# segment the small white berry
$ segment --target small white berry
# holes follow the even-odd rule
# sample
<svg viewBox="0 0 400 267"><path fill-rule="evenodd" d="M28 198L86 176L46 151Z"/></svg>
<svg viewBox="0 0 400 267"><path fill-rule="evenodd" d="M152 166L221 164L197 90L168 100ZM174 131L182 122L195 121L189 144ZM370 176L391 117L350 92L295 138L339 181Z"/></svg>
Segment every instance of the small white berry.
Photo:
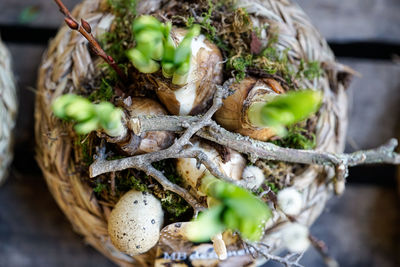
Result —
<svg viewBox="0 0 400 267"><path fill-rule="evenodd" d="M308 228L302 225L297 223L293 223L287 227L282 231L282 240L287 249L292 252L296 253L300 253L306 251L310 244L310 241L308 237L309 236L309 232Z"/></svg>
<svg viewBox="0 0 400 267"><path fill-rule="evenodd" d="M250 190L253 190L259 188L262 184L264 182L265 178L263 171L259 168L255 166L246 166L242 174L242 179L240 182L244 187Z"/></svg>
<svg viewBox="0 0 400 267"><path fill-rule="evenodd" d="M296 189L288 187L280 191L279 192L277 196L278 204L281 209L285 214L294 216L299 214L302 208L302 196Z"/></svg>

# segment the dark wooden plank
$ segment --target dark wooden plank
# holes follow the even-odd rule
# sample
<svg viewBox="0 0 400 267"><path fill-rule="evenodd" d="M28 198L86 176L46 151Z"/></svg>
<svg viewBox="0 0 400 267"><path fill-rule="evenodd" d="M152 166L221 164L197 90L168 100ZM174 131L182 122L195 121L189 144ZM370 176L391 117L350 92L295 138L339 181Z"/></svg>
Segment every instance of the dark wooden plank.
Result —
<svg viewBox="0 0 400 267"><path fill-rule="evenodd" d="M296 0L299 4L309 15L317 27L327 39L337 41L343 41L376 40L392 42L400 42L400 29L399 25L400 21L400 1L396 0L357 0ZM63 20L52 0L2 0L0 3L0 24L20 24L20 14L27 8L34 7L38 9L38 16L28 24L33 26L48 27L53 28L58 26ZM70 8L81 1L79 0L64 0L65 4Z"/></svg>
<svg viewBox="0 0 400 267"><path fill-rule="evenodd" d="M31 26L37 26L50 28L54 28L59 26L63 21L62 15L58 12L58 8L53 0L2 0L0 3L0 24L21 24L21 15L23 11L29 8L34 9L36 14L28 24ZM63 0L66 6L71 9L82 0Z"/></svg>
<svg viewBox="0 0 400 267"><path fill-rule="evenodd" d="M74 233L71 226L56 204L49 192L42 177L23 170L17 170L14 168L13 173L9 178L4 186L0 188L0 266L16 266L20 267L29 266L29 267L38 266L113 266L108 260L92 248L85 244L81 237Z"/></svg>
<svg viewBox="0 0 400 267"><path fill-rule="evenodd" d="M340 266L369 266L390 267L399 266L400 262L400 243L398 243L400 214L398 207L399 200L394 188L384 188L365 186L352 186L347 188L344 195L340 198L334 197L329 203L325 211L311 229L312 234L318 238L324 240L328 247L331 255L338 260ZM314 249L309 249L303 260L304 266L323 266L321 260Z"/></svg>
<svg viewBox="0 0 400 267"><path fill-rule="evenodd" d="M398 210L397 198L394 189L388 189L366 186L352 186L347 188L344 195L341 198L335 197L330 200L324 212L314 224L310 230L313 235L326 243L330 255L336 259L340 266L349 267L367 266L382 267L392 267L399 266L400 262L400 256L399 252L400 246L396 238L399 234L398 224L400 217ZM322 267L326 266L316 250L313 247L307 250L300 262L303 266ZM270 262L266 266L270 267L278 267L283 265Z"/></svg>
<svg viewBox="0 0 400 267"><path fill-rule="evenodd" d="M315 25L328 40L344 41L377 40L392 42L400 42L400 1L396 0L333 0L296 0L311 18Z"/></svg>
<svg viewBox="0 0 400 267"><path fill-rule="evenodd" d="M352 84L349 89L349 127L347 141L347 151L353 151L357 149L364 149L378 146L393 137L398 137L398 132L400 125L400 65L387 61L373 61L353 60L347 59L341 61L361 73L362 77L354 79Z"/></svg>

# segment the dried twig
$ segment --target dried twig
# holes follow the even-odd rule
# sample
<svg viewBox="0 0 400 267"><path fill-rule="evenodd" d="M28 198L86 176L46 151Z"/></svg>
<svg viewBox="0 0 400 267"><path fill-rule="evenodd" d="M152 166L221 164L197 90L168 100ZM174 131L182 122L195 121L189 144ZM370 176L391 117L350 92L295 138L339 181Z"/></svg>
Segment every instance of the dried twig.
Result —
<svg viewBox="0 0 400 267"><path fill-rule="evenodd" d="M247 243L248 246L253 249L259 254L266 258L268 260L276 261L277 262L281 263L285 266L290 267L288 266L299 267L303 267L299 262L303 255L301 252L301 254L295 253L289 253L283 257L278 256L274 255L269 252L269 247L262 243Z"/></svg>
<svg viewBox="0 0 400 267"><path fill-rule="evenodd" d="M211 161L201 149L197 149L191 148L190 139L201 129L212 123L211 119L214 114L221 106L223 98L228 94L231 81L227 81L223 86L218 86L214 97L213 104L209 110L201 117L196 122L191 124L186 122L182 126L187 129L180 138L176 140L172 146L164 150L126 158L118 160L107 161L104 155L104 151L100 150L102 154L98 155L96 161L89 167L90 177L94 177L104 173L119 171L130 168L132 168L143 171L148 175L154 177L165 189L176 193L182 197L194 208L196 212L203 208L198 204L197 200L184 189L168 180L162 173L154 168L151 164L158 161L169 158L196 158L202 163L215 175L232 183L235 182L221 173L216 164Z"/></svg>
<svg viewBox="0 0 400 267"><path fill-rule="evenodd" d="M227 147L256 158L296 163L327 165L336 167L337 175L337 179L344 179L348 173L348 167L364 164L384 163L393 164L400 164L400 155L394 152L397 145L397 139L392 139L380 147L374 149L345 154L340 154L311 150L300 150L281 147L267 142L258 141L242 135L230 132L221 127L213 121L207 127L199 130L196 134L200 137ZM183 125L187 122L191 124L196 124L200 117L159 116L157 117L144 117L132 118L129 122L127 126L138 134L148 131L153 131L164 130L180 132L184 129Z"/></svg>
<svg viewBox="0 0 400 267"><path fill-rule="evenodd" d="M324 242L318 239L310 234L309 237L309 239L314 248L317 250L324 260L325 263L327 267L338 267L339 265L336 260L331 257L328 253L328 250Z"/></svg>
<svg viewBox="0 0 400 267"><path fill-rule="evenodd" d="M77 31L83 35L88 41L94 53L104 59L116 72L124 83L127 81L127 77L124 72L120 69L114 59L103 50L98 42L94 37L91 32L92 32L90 24L86 20L82 19L80 25L78 22L71 14L70 12L63 3L62 0L54 0L59 7L61 12L65 17L65 21L69 28Z"/></svg>

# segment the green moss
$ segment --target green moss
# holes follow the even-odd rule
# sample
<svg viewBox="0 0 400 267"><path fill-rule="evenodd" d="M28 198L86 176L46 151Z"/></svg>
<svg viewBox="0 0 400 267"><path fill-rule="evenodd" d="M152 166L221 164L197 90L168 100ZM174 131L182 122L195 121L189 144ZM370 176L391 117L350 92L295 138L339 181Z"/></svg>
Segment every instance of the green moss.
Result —
<svg viewBox="0 0 400 267"><path fill-rule="evenodd" d="M102 183L101 181L97 180L96 179L96 184L94 188L93 189L94 192L98 195L99 195L109 188L108 187L107 185Z"/></svg>
<svg viewBox="0 0 400 267"><path fill-rule="evenodd" d="M319 78L323 73L323 71L321 67L321 63L317 61L304 62L304 61L305 60L301 59L299 68L298 72L296 76L299 78L304 77L307 79L312 80L316 78Z"/></svg>
<svg viewBox="0 0 400 267"><path fill-rule="evenodd" d="M275 183L271 182L265 182L265 183L271 190L272 191L276 194L279 192L279 188L278 187Z"/></svg>
<svg viewBox="0 0 400 267"><path fill-rule="evenodd" d="M133 189L139 191L145 191L151 193L161 201L162 208L166 213L166 217L169 222L174 222L183 220L183 217L187 216L191 209L190 205L182 198L178 195L170 191L166 191L150 177L141 172L138 172L133 175L131 171L118 173L115 180L116 184L116 190L119 194ZM178 184L182 181L178 174L177 174L173 160L165 160L153 163L154 167L163 172L164 175L172 182ZM110 185L105 185L108 190ZM99 190L103 188L99 185Z"/></svg>
<svg viewBox="0 0 400 267"><path fill-rule="evenodd" d="M164 197L160 199L163 209L169 213L174 219L176 219L183 215L191 209L190 205L188 205L184 199L177 195L171 192L167 191Z"/></svg>
<svg viewBox="0 0 400 267"><path fill-rule="evenodd" d="M126 177L118 177L115 181L116 188L118 192L126 192L130 190L134 189L138 191L149 191L147 186L141 179L136 177L129 172L124 176Z"/></svg>
<svg viewBox="0 0 400 267"><path fill-rule="evenodd" d="M284 138L273 141L271 142L279 146L284 147L298 149L304 149L309 150L315 148L316 144L316 139L314 134L310 134L306 129L295 126L289 128L288 133Z"/></svg>
<svg viewBox="0 0 400 267"><path fill-rule="evenodd" d="M169 215L168 217L171 222L180 220L182 216L186 216L191 209L190 205L180 196L170 191L158 190L158 188L154 188L153 193L160 199L163 208ZM176 170L175 163L173 159L168 159L153 163L153 166L160 171L172 182L178 185L182 183L182 178L178 174Z"/></svg>
<svg viewBox="0 0 400 267"><path fill-rule="evenodd" d="M172 159L167 159L157 162L153 163L153 167L160 171L172 182L176 184L181 184L182 180L182 179L177 172L175 166L174 160Z"/></svg>
<svg viewBox="0 0 400 267"><path fill-rule="evenodd" d="M235 73L235 77L238 82L244 79L246 75L247 68L252 65L253 59L254 58L250 55L246 55L248 56L242 57L232 58L232 59L228 61L227 68L234 71Z"/></svg>
<svg viewBox="0 0 400 267"><path fill-rule="evenodd" d="M95 90L90 94L88 98L91 102L100 101L110 101L112 98L114 91L112 85L109 83L114 83L114 78L103 78L101 82L100 86L98 90Z"/></svg>
<svg viewBox="0 0 400 267"><path fill-rule="evenodd" d="M99 38L102 46L108 55L112 56L114 60L118 63L120 68L126 72L129 61L126 56L126 51L134 45L134 40L132 30L132 25L137 13L136 10L137 0L107 0L111 10L115 17L112 30L106 33ZM118 80L117 74L109 65L104 65L105 83L113 87Z"/></svg>
<svg viewBox="0 0 400 267"><path fill-rule="evenodd" d="M93 153L92 148L90 144L90 137L87 135L79 135L77 139L75 141L75 145L81 148L82 157L82 161L86 166L90 166L93 162Z"/></svg>
<svg viewBox="0 0 400 267"><path fill-rule="evenodd" d="M267 188L268 188L273 192L276 194L280 191L279 186L273 182L269 181L265 181L263 186L260 187L258 191L258 194L262 193Z"/></svg>

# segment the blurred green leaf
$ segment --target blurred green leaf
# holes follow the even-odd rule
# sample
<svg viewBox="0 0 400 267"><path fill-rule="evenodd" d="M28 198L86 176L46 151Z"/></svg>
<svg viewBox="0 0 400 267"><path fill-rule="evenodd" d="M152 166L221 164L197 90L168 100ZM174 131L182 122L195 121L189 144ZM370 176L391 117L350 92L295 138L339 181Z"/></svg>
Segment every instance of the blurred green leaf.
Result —
<svg viewBox="0 0 400 267"><path fill-rule="evenodd" d="M74 128L77 133L81 134L85 134L98 129L104 129L106 133L112 136L118 136L124 128L121 122L122 112L120 109L116 108L109 102L102 102L98 104L94 104L84 97L73 94L67 94L57 98L52 104L52 108L55 116L67 120L76 122Z"/></svg>
<svg viewBox="0 0 400 267"><path fill-rule="evenodd" d="M25 7L19 15L18 21L23 24L27 24L35 20L38 16L40 12L40 6L37 5L33 6Z"/></svg>
<svg viewBox="0 0 400 267"><path fill-rule="evenodd" d="M200 25L193 25L176 48L170 33L172 28L171 21L164 24L153 17L148 15L144 15L137 18L134 22L132 28L136 44L135 48L129 50L126 54L135 67L141 72L146 73L153 73L159 70L159 64L155 61L161 61L162 73L167 78L173 78L172 83L181 85L187 83L187 75L190 69L190 62L192 54L191 44L194 37L200 34Z"/></svg>
<svg viewBox="0 0 400 267"><path fill-rule="evenodd" d="M265 104L265 106L261 109L260 120L265 127L271 127L276 129L280 135L284 134L286 131L283 127L292 125L307 118L314 113L317 112L322 102L322 94L320 91L306 90L300 91L290 92L286 94L277 96L272 100Z"/></svg>
<svg viewBox="0 0 400 267"><path fill-rule="evenodd" d="M265 223L271 218L271 212L269 208L265 203L248 191L240 187L220 180L208 173L203 178L201 186L201 191L205 193L209 196L217 200L221 203L211 208L203 213L203 217L199 217L192 227L198 227L198 230L190 230L198 234L190 237L193 241L208 240L215 234L221 231L221 225L224 225L223 229L230 229L234 231L239 231L243 238L253 241L258 241L263 235ZM207 232L205 229L209 229Z"/></svg>

